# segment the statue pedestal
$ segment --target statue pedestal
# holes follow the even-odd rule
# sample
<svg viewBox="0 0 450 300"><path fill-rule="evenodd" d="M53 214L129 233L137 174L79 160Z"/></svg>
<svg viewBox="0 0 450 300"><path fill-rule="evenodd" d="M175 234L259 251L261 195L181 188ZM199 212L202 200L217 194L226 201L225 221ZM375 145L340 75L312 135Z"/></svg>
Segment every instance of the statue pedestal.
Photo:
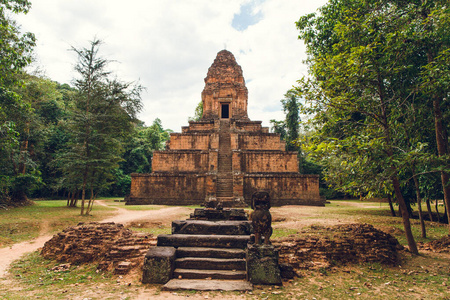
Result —
<svg viewBox="0 0 450 300"><path fill-rule="evenodd" d="M175 265L176 251L175 247L151 247L147 253L144 259L142 283L151 283L164 284L169 281L172 277Z"/></svg>
<svg viewBox="0 0 450 300"><path fill-rule="evenodd" d="M260 244L248 244L246 252L247 262L247 269L248 279L252 284L273 285L282 285L280 270L278 263L278 250L274 246L270 245Z"/></svg>

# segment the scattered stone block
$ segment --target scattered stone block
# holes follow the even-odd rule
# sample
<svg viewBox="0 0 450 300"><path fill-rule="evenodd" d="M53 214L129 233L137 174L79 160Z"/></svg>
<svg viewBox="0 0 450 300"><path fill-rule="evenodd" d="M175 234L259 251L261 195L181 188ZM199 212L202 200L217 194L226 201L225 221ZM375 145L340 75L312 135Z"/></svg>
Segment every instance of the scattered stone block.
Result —
<svg viewBox="0 0 450 300"><path fill-rule="evenodd" d="M176 249L173 247L151 247L145 256L143 270L143 274L142 283L151 283L164 284L168 282L172 277L175 262L176 254Z"/></svg>
<svg viewBox="0 0 450 300"><path fill-rule="evenodd" d="M279 263L280 273L281 277L285 279L292 279L297 275L292 265L285 263L281 263L280 265Z"/></svg>

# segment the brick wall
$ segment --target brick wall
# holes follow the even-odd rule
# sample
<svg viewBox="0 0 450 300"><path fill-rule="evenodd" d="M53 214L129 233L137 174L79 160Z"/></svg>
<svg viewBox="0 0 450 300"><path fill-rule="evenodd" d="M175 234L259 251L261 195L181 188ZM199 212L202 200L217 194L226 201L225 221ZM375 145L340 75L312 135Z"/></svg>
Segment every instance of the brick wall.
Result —
<svg viewBox="0 0 450 300"><path fill-rule="evenodd" d="M232 149L251 150L276 150L285 151L285 142L280 140L280 135L271 133L249 133L247 134L239 134L237 138L237 144L235 148L232 147Z"/></svg>
<svg viewBox="0 0 450 300"><path fill-rule="evenodd" d="M206 133L193 133L189 134L173 133L170 136L169 148L167 149L174 150L208 150L210 147L210 134Z"/></svg>
<svg viewBox="0 0 450 300"><path fill-rule="evenodd" d="M233 126L235 130L239 131L252 132L257 132L261 131L261 121L236 121Z"/></svg>
<svg viewBox="0 0 450 300"><path fill-rule="evenodd" d="M130 195L127 205L150 204L173 205L183 205L200 204L204 202L205 196L206 186L212 182L206 175L188 174L160 174L156 173L148 174L141 174L131 173L132 181Z"/></svg>
<svg viewBox="0 0 450 300"><path fill-rule="evenodd" d="M214 122L210 121L190 121L189 123L189 127L182 127L182 132L185 133L199 131L210 131L214 130L215 127Z"/></svg>
<svg viewBox="0 0 450 300"><path fill-rule="evenodd" d="M208 171L210 167L209 156L210 158L209 151L184 150L180 151L174 150L167 150L165 151L155 151L153 154L152 168L153 172L190 172L203 173ZM217 163L214 162L213 165L217 166Z"/></svg>
<svg viewBox="0 0 450 300"><path fill-rule="evenodd" d="M320 198L319 191L319 179L318 175L283 174L282 176L276 174L252 174L244 175L244 198L247 203L250 203L252 194L258 190L267 190L270 194L273 206L288 205L307 205L324 206L324 200Z"/></svg>
<svg viewBox="0 0 450 300"><path fill-rule="evenodd" d="M297 152L271 151L233 151L233 171L240 171L246 173L260 173L283 172L298 172Z"/></svg>

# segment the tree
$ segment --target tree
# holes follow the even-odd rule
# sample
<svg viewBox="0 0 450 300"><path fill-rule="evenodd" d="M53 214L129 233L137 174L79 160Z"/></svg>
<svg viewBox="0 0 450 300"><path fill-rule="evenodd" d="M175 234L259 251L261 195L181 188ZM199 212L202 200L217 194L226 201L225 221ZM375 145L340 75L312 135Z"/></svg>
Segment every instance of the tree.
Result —
<svg viewBox="0 0 450 300"><path fill-rule="evenodd" d="M299 136L300 117L299 112L299 105L297 97L294 93L290 93L288 92L285 96L285 98L281 100L282 105L286 116L285 122L286 126L286 150L289 151L301 151L296 143Z"/></svg>
<svg viewBox="0 0 450 300"><path fill-rule="evenodd" d="M16 23L8 17L8 13L11 12L16 14L21 13L27 13L31 7L31 3L26 0L1 0L0 3L0 65L0 86L4 87L13 85L17 83L16 77L14 76L21 72L31 61L31 55L33 48L35 45L35 36L31 33L20 34L19 29Z"/></svg>
<svg viewBox="0 0 450 300"><path fill-rule="evenodd" d="M20 139L21 129L25 127L27 119L31 112L29 104L28 106L14 90L21 84L18 75L22 72L23 68L31 62L31 55L35 42L34 35L30 33L20 34L17 24L8 17L8 13L27 13L31 5L29 1L23 0L0 0L0 7L0 125L0 163L1 167L0 180L0 201L9 204L14 204L23 203L27 200L26 191L26 187L31 187L35 182L36 177L32 174L25 172L25 164L29 162L27 152L23 151L18 155L21 144ZM20 159L22 168L20 172L17 164Z"/></svg>
<svg viewBox="0 0 450 300"><path fill-rule="evenodd" d="M70 137L67 148L59 153L59 164L68 182L74 183L81 189L81 214L88 214L92 210L92 206L99 190L109 184L108 180L111 176L111 171L116 168L121 159L120 155L123 150L121 146L121 140L131 133L137 112L141 109L141 93L143 88L139 85L131 83L124 83L116 79L111 79L111 74L106 69L108 61L100 57L98 53L101 42L96 39L91 42L90 48L72 49L78 56L78 62L75 68L79 75L74 84L78 91L73 109L68 124ZM85 208L86 190L90 190L90 199Z"/></svg>
<svg viewBox="0 0 450 300"><path fill-rule="evenodd" d="M194 117L190 117L189 116L188 121L200 121L203 115L203 101L200 101L195 109Z"/></svg>
<svg viewBox="0 0 450 300"><path fill-rule="evenodd" d="M301 18L297 24L300 31L300 36L306 43L309 56L308 60L310 77L299 81L298 94L308 101L303 111L315 114L314 118L317 134L310 141L311 149L324 159L339 165L347 177L341 176L348 188L361 192L374 192L377 186L383 191L393 190L400 207L407 240L411 252L417 253L417 247L412 234L407 204L402 192L402 176L413 152L423 152L421 142L411 143L409 149L401 149L405 145L404 118L418 101L423 100L424 95L416 92L422 80L420 74L427 63L425 53L405 42L405 38L411 30L411 22L416 15L414 10L422 4L402 1L389 1L361 0L357 1L335 0L320 9L321 16L309 15Z"/></svg>

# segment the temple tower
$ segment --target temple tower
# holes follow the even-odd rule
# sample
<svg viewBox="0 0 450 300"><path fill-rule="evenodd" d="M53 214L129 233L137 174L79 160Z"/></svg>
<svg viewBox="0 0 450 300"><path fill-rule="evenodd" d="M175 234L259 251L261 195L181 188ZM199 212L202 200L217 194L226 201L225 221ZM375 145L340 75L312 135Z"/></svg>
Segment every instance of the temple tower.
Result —
<svg viewBox="0 0 450 300"><path fill-rule="evenodd" d="M269 133L268 127L261 127L261 121L250 121L247 114L248 94L242 70L231 52L223 50L218 53L205 78L205 87L202 93L203 115L200 121L190 121L188 126L182 128L182 133L172 133L164 151L154 151L151 174L132 174L131 192L126 204L156 204L179 205L200 204L207 200L221 200L225 206L240 206L249 204L253 193L257 190L265 190L269 192L272 200L272 205L296 204L301 205L324 205L324 200L319 197L319 183L317 175L303 175L298 173L297 152L285 152L285 143L280 140L279 134Z"/></svg>
<svg viewBox="0 0 450 300"><path fill-rule="evenodd" d="M248 91L245 85L242 69L237 63L232 53L226 50L223 50L218 53L216 58L208 71L205 81L205 87L202 93L203 111L203 115L202 120L230 119L241 120L248 120L247 111Z"/></svg>

